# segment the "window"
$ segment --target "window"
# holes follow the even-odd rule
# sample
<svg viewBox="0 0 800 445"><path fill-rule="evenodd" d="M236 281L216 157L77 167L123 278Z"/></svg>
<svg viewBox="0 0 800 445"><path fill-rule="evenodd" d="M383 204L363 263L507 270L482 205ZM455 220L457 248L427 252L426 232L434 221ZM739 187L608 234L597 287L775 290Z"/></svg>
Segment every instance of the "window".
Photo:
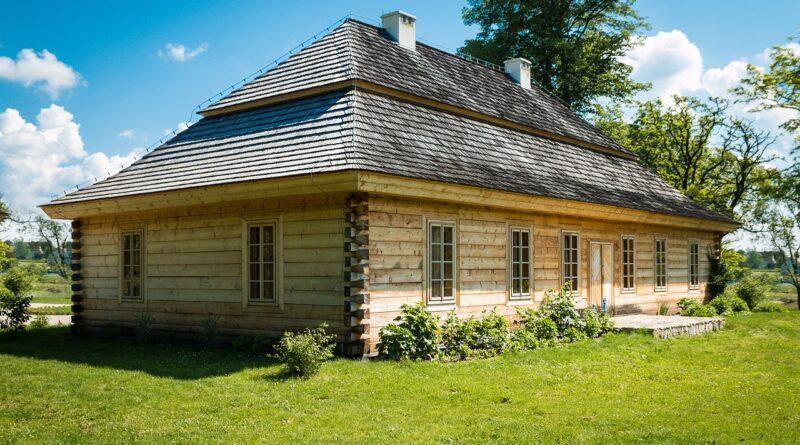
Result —
<svg viewBox="0 0 800 445"><path fill-rule="evenodd" d="M525 229L511 228L510 257L510 270L511 292L511 298L516 299L525 299L530 298L531 292L531 285L530 281L531 269L531 264L530 243L531 235L530 230Z"/></svg>
<svg viewBox="0 0 800 445"><path fill-rule="evenodd" d="M667 291L667 245L665 239L655 239L655 290L660 291Z"/></svg>
<svg viewBox="0 0 800 445"><path fill-rule="evenodd" d="M143 231L137 230L135 231L126 231L121 234L121 272L120 295L122 300L142 300L143 296L142 275L143 253Z"/></svg>
<svg viewBox="0 0 800 445"><path fill-rule="evenodd" d="M635 290L635 240L633 236L623 236L622 241L622 290L626 292L631 292Z"/></svg>
<svg viewBox="0 0 800 445"><path fill-rule="evenodd" d="M276 303L277 299L277 272L276 268L277 244L276 240L277 236L276 223L248 225L247 250L247 268L248 298L250 302Z"/></svg>
<svg viewBox="0 0 800 445"><path fill-rule="evenodd" d="M429 303L446 303L455 301L454 284L455 272L454 268L455 260L455 224L449 223L430 222L428 226L428 287L429 291L428 298Z"/></svg>
<svg viewBox="0 0 800 445"><path fill-rule="evenodd" d="M562 232L562 284L570 286L573 294L577 294L579 289L579 235L575 232Z"/></svg>
<svg viewBox="0 0 800 445"><path fill-rule="evenodd" d="M689 242L689 284L690 288L699 288L699 244L696 242Z"/></svg>

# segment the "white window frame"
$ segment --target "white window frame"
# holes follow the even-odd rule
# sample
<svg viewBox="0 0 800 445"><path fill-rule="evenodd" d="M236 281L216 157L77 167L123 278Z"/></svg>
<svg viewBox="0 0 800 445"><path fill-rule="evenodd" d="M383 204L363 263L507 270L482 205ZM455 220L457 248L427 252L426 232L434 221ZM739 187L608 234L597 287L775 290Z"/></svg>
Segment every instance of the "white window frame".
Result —
<svg viewBox="0 0 800 445"><path fill-rule="evenodd" d="M637 247L637 241L635 235L622 235L621 239L620 254L621 267L620 280L621 278L620 287L622 293L636 293L637 277L636 278L637 271L636 257ZM633 242L633 248L630 254L631 261L628 263L625 262L625 251L626 253L625 244L626 240L629 240ZM631 276L632 286L628 287L625 286L625 276L626 278L625 268L626 264L631 264Z"/></svg>
<svg viewBox="0 0 800 445"><path fill-rule="evenodd" d="M452 307L457 306L458 288L458 235L457 224L456 220L427 219L424 226L425 234L424 240L425 244L425 301L428 306L439 307ZM452 296L447 298L443 297L444 282L447 281L444 277L444 271L445 267L444 252L442 252L442 257L439 261L442 273L442 297L437 299L433 299L433 282L432 271L434 262L432 258L433 254L431 247L431 228L435 226L446 227L451 228L453 233L452 244ZM444 232L442 232L442 245L444 245Z"/></svg>
<svg viewBox="0 0 800 445"><path fill-rule="evenodd" d="M564 285L567 278L564 272L566 264L564 252L564 237L567 235L574 235L576 240L576 256L577 258L575 263L571 262L568 264L576 264L576 274L575 279L577 283L576 289L572 289L572 294L575 298L580 295L581 281L581 235L579 231L573 230L562 230L559 235L560 277L561 277L560 284L562 286Z"/></svg>
<svg viewBox="0 0 800 445"><path fill-rule="evenodd" d="M531 227L527 226L510 225L508 228L507 254L508 258L508 294L509 300L530 300L533 293L533 231ZM514 272L516 264L520 264L521 268L525 266L521 256L523 248L527 248L528 254L527 266L528 292L514 293L514 281L519 279L521 288L521 282L524 278L521 276L515 279ZM514 233L520 233L520 240L523 233L526 233L528 238L527 246L521 245L515 248L514 243ZM514 261L514 253L517 248L520 250L520 261Z"/></svg>
<svg viewBox="0 0 800 445"><path fill-rule="evenodd" d="M700 243L696 240L689 240L688 244L687 280L689 289L696 290L700 288ZM696 259L696 270L695 274L692 274L692 261L693 255ZM696 247L696 253L691 252L693 247ZM693 278L696 278L696 283L693 283Z"/></svg>
<svg viewBox="0 0 800 445"><path fill-rule="evenodd" d="M244 220L242 234L242 276L243 306L267 306L282 307L283 303L283 240L282 219L278 217L274 218L253 220ZM250 229L253 227L263 227L269 226L273 227L273 286L273 298L269 300L263 299L250 299ZM259 280L260 286L263 286L263 271ZM263 244L263 239L259 238L259 247ZM263 230L260 236L263 237Z"/></svg>
<svg viewBox="0 0 800 445"><path fill-rule="evenodd" d="M669 254L669 249L667 237L657 237L654 240L653 248L654 247L653 279L654 290L657 292L667 292L669 283L669 262L668 258ZM658 255L659 257L658 246L659 242L663 243L664 249L664 286L658 286Z"/></svg>
<svg viewBox="0 0 800 445"><path fill-rule="evenodd" d="M144 227L139 226L135 227L120 228L119 248L118 297L120 302L134 302L132 303L144 302L146 297L146 273L147 267L146 258L147 256L146 239L145 235L146 231ZM140 270L139 277L139 281L140 295L133 297L128 297L124 295L123 288L126 285L125 280L125 268L134 266L125 262L125 237L131 235L135 235L139 237L139 262L138 266Z"/></svg>

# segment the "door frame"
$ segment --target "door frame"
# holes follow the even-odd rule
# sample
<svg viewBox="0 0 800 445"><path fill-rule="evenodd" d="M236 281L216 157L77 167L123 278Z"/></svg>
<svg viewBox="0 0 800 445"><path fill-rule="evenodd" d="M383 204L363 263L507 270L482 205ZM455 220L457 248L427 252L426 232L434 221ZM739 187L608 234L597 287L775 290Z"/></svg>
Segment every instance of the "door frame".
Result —
<svg viewBox="0 0 800 445"><path fill-rule="evenodd" d="M610 246L612 250L611 267L612 275L611 280L611 293L608 304L605 311L610 311L614 305L615 297L615 259L616 251L614 242L610 241L589 241L588 264L588 290L587 307L593 305L592 284L593 265L592 258L592 249L595 244L601 247L601 263L602 261L602 246L606 245ZM601 278L602 276L602 262L601 264ZM601 283L601 290L602 288L602 281Z"/></svg>

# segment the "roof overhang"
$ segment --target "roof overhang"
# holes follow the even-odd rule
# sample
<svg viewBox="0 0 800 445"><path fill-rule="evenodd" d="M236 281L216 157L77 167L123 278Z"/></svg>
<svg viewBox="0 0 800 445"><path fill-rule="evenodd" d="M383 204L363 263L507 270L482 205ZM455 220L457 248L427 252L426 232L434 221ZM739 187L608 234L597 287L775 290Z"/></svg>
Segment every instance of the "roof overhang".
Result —
<svg viewBox="0 0 800 445"><path fill-rule="evenodd" d="M48 216L58 219L73 219L114 214L140 212L182 207L295 196L361 192L376 195L382 195L419 200L437 201L513 211L624 223L631 223L724 233L735 231L741 224L700 218L658 213L609 205L546 197L458 184L411 178L365 171L350 170L339 172L298 176L184 189L153 193L83 201L52 203L40 206Z"/></svg>

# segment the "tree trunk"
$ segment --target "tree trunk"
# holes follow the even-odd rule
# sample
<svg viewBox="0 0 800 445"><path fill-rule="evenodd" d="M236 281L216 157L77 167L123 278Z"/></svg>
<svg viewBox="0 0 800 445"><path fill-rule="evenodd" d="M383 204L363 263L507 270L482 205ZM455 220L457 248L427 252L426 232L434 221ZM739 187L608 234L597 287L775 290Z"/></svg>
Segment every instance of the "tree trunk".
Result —
<svg viewBox="0 0 800 445"><path fill-rule="evenodd" d="M797 297L797 302L798 310L800 310L800 285L795 285L796 289Z"/></svg>

